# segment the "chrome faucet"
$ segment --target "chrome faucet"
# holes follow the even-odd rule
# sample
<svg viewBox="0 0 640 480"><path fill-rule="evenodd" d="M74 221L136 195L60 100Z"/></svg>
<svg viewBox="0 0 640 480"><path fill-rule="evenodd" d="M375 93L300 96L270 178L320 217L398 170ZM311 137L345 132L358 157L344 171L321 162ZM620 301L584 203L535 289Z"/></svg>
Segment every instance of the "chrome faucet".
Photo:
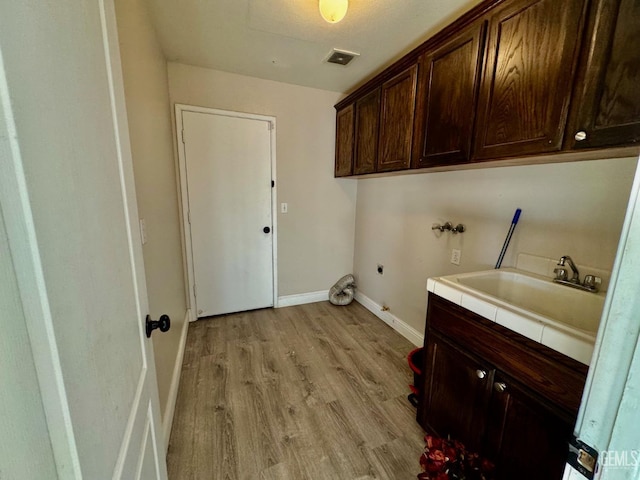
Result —
<svg viewBox="0 0 640 480"><path fill-rule="evenodd" d="M553 280L554 282L587 291L597 293L602 282L602 278L592 275L586 275L583 283L580 280L579 271L570 256L566 255L560 258L557 264L559 268L553 269L556 276ZM572 279L567 279L568 275L565 266L567 262L573 273Z"/></svg>
<svg viewBox="0 0 640 480"><path fill-rule="evenodd" d="M569 255L561 256L557 265L563 267L565 266L565 262L568 262L569 266L573 272L573 276L569 281L573 283L580 284L579 271L572 259Z"/></svg>

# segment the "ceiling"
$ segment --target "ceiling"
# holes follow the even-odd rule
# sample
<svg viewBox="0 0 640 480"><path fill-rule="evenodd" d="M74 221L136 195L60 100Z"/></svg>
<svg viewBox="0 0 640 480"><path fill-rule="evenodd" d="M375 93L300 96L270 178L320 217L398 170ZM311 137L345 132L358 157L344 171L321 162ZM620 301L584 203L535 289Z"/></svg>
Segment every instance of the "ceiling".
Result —
<svg viewBox="0 0 640 480"><path fill-rule="evenodd" d="M481 0L350 0L347 15L341 23L331 24L324 21L318 12L318 0L148 0L158 36L167 60L282 82L341 92L348 92L426 39ZM361 53L347 66L329 64L324 61L333 48Z"/></svg>

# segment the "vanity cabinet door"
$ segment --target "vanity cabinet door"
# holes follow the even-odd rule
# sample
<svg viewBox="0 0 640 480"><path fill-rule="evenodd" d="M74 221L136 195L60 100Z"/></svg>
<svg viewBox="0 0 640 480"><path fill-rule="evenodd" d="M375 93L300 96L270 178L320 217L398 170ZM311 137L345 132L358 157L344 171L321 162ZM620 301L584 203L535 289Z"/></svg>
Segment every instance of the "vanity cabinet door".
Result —
<svg viewBox="0 0 640 480"><path fill-rule="evenodd" d="M568 112L582 30L588 2L581 0L517 0L506 2L492 13L489 22L486 59L480 95L475 142L474 158L487 159L557 151L561 149Z"/></svg>
<svg viewBox="0 0 640 480"><path fill-rule="evenodd" d="M482 451L484 455L496 464L496 480L561 480L568 453L568 443L572 435L573 423L553 411L538 399L534 398L524 387L497 372L494 377L491 397L488 408L487 431Z"/></svg>
<svg viewBox="0 0 640 480"><path fill-rule="evenodd" d="M467 354L431 331L426 346L425 368L426 372L422 398L418 407L418 421L425 429L445 438L449 436L453 439L460 439L469 449L478 451L485 428L487 404L493 379L494 372L474 357Z"/></svg>
<svg viewBox="0 0 640 480"><path fill-rule="evenodd" d="M350 176L353 172L354 129L354 105L352 104L337 112L336 121L336 148L335 171L335 177Z"/></svg>
<svg viewBox="0 0 640 480"><path fill-rule="evenodd" d="M354 174L362 174L373 173L377 170L378 147L378 141L380 113L380 87L367 95L356 101L355 110L355 137Z"/></svg>
<svg viewBox="0 0 640 480"><path fill-rule="evenodd" d="M473 128L481 69L485 24L483 20L450 39L446 43L421 57L421 67L416 125L413 168L420 168L452 164L464 163L470 160Z"/></svg>
<svg viewBox="0 0 640 480"><path fill-rule="evenodd" d="M640 97L638 93L640 73L640 2L636 0L599 0L594 4L588 27L589 42L583 49L580 71L572 108L574 114L567 135L568 147L572 149L601 147L640 143Z"/></svg>
<svg viewBox="0 0 640 480"><path fill-rule="evenodd" d="M381 92L380 130L377 172L406 169L410 167L411 158L418 66L414 65L382 85Z"/></svg>

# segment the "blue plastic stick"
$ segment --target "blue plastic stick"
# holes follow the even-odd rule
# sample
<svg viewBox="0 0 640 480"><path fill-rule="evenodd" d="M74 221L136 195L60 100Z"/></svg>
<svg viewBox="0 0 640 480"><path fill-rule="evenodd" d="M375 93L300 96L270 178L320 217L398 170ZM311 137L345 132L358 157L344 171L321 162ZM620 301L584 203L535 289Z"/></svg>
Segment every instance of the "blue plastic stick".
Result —
<svg viewBox="0 0 640 480"><path fill-rule="evenodd" d="M507 250L516 226L519 220L520 215L522 210L518 207L516 210L509 230L503 246L496 264L495 269L500 269L502 262Z"/></svg>

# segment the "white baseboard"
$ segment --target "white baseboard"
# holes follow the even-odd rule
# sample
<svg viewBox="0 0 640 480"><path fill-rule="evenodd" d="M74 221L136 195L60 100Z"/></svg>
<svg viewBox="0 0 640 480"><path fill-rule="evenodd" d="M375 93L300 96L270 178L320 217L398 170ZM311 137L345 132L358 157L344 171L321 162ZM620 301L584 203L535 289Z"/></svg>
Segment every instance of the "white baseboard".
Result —
<svg viewBox="0 0 640 480"><path fill-rule="evenodd" d="M186 343L188 327L190 320L190 310L186 310L185 316L180 337L179 346L173 371L172 378L167 400L164 414L162 420L162 427L165 443L165 454L168 448L176 404Z"/></svg>
<svg viewBox="0 0 640 480"><path fill-rule="evenodd" d="M328 300L328 290L319 291L306 293L283 296L278 297L276 308L286 307L290 306L299 305L324 301Z"/></svg>
<svg viewBox="0 0 640 480"><path fill-rule="evenodd" d="M423 346L424 340L424 335L388 311L382 311L382 306L377 304L371 299L359 291L357 291L355 295L355 300L408 340L415 345L420 347Z"/></svg>

